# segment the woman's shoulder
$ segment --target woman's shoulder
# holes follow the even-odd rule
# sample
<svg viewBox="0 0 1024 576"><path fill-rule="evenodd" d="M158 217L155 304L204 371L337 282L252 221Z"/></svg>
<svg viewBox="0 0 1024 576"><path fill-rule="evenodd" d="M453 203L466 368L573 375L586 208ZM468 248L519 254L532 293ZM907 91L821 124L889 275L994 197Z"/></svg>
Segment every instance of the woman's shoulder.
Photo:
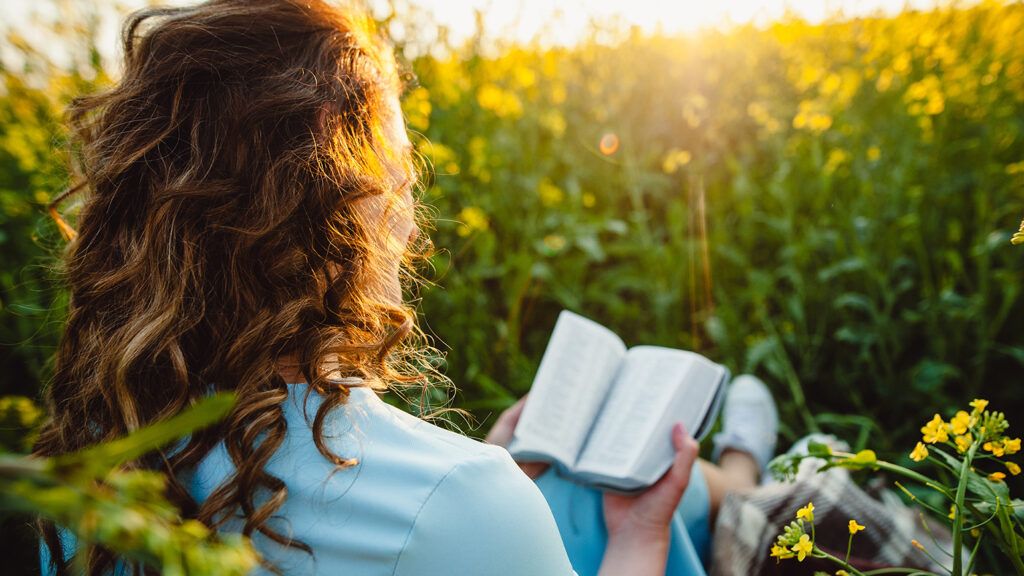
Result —
<svg viewBox="0 0 1024 576"><path fill-rule="evenodd" d="M465 574L510 576L543 574L568 575L573 573L550 509L534 482L521 471L504 448L487 444L431 424L391 406L380 403L373 414L366 438L376 444L376 450L367 450L364 462L367 471L385 460L388 468L401 469L405 478L418 478L421 487L428 488L410 520L408 532L398 555L394 574L399 575ZM349 419L357 425L362 422L358 417Z"/></svg>
<svg viewBox="0 0 1024 576"><path fill-rule="evenodd" d="M329 447L343 457L353 457L366 466L386 465L402 468L413 468L424 476L434 476L438 480L457 466L471 464L503 471L515 466L505 449L485 443L434 424L386 403L368 388L356 388L351 391L349 401L326 416L324 420L323 433ZM296 430L298 439L313 432L308 427L304 430ZM289 431L302 427L291 423L298 418L289 417ZM303 409L306 414L312 414L313 406L308 406Z"/></svg>
<svg viewBox="0 0 1024 576"><path fill-rule="evenodd" d="M455 566L464 574L572 574L569 564L550 510L533 482L518 469L507 451L438 427L383 402L369 389L354 389L347 403L331 411L323 421L323 443L336 455L359 462L350 468L338 469L316 449L309 424L317 410L317 399L297 394L285 409L289 433L268 466L268 471L286 482L289 496L276 515L286 521L288 533L314 547L315 567L308 560L276 549L269 543L256 542L262 553L279 562L287 573L330 573L335 569L364 574L450 574ZM211 485L231 471L222 459L210 462L201 483ZM502 558L522 563L523 570L510 569Z"/></svg>
<svg viewBox="0 0 1024 576"><path fill-rule="evenodd" d="M327 476L333 481L369 483L365 478L369 476L375 482L391 483L380 476L415 485L425 486L434 484L455 467L471 461L497 470L505 470L514 465L507 451L435 425L386 403L370 388L353 388L346 402L325 414L320 432L322 443L314 440L313 422L324 400L315 393L307 394L303 386L294 384L283 408L287 429L285 437L268 464L271 473L281 473L291 492L301 486L303 477L319 485ZM208 484L234 471L226 451L220 445L204 462L206 473L200 475L201 484ZM326 447L333 455L357 462L355 467L340 470L319 451L318 444Z"/></svg>

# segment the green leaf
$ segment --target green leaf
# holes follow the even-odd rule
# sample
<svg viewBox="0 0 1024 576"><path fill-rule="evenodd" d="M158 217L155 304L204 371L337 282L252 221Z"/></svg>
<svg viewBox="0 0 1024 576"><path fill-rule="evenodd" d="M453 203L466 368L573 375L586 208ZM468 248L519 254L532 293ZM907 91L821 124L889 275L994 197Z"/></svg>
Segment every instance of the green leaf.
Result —
<svg viewBox="0 0 1024 576"><path fill-rule="evenodd" d="M173 441L216 422L228 414L236 401L233 393L219 393L201 401L191 408L169 419L144 427L124 438L92 447L74 454L56 459L54 464L57 469L81 469L85 475L96 476L120 464L136 459L151 451L168 444Z"/></svg>
<svg viewBox="0 0 1024 576"><path fill-rule="evenodd" d="M1024 500L1018 499L1013 499L1009 502L1014 514L1019 521L1024 522Z"/></svg>
<svg viewBox="0 0 1024 576"><path fill-rule="evenodd" d="M808 455L813 457L826 458L830 457L832 453L831 447L823 443L811 441L807 446Z"/></svg>
<svg viewBox="0 0 1024 576"><path fill-rule="evenodd" d="M862 450L853 456L836 461L835 465L850 469L854 469L875 468L877 463L877 454L872 450Z"/></svg>
<svg viewBox="0 0 1024 576"><path fill-rule="evenodd" d="M1007 485L1001 482L995 482L991 481L984 475L972 471L967 476L967 490L971 493L988 502L993 502L997 497L1003 500L1009 500L1009 493ZM930 455L939 457L955 470L959 470L963 462L959 459L934 446L929 446L929 453Z"/></svg>

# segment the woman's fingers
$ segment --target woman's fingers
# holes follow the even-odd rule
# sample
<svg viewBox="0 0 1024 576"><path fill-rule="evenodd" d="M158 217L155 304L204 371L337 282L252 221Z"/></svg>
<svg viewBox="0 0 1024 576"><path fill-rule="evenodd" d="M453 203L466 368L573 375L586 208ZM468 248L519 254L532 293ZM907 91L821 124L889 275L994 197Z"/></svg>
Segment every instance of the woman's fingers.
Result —
<svg viewBox="0 0 1024 576"><path fill-rule="evenodd" d="M677 424L672 428L671 437L675 453L671 467L657 482L639 495L629 496L606 493L604 499L606 524L611 533L661 534L668 529L681 498L690 481L692 468L697 458L698 445L681 424Z"/></svg>
<svg viewBox="0 0 1024 576"><path fill-rule="evenodd" d="M672 465L668 471L648 492L657 492L659 499L663 499L665 504L674 509L689 483L693 465L696 460L699 449L698 443L686 432L685 428L681 423L677 423L672 430L672 442L675 449L675 455Z"/></svg>
<svg viewBox="0 0 1024 576"><path fill-rule="evenodd" d="M523 411L528 395L525 395L503 412L500 418L503 418L507 420L513 430L518 423Z"/></svg>
<svg viewBox="0 0 1024 576"><path fill-rule="evenodd" d="M499 445L505 447L509 445L515 428L521 416L527 396L524 396L510 407L502 412L491 429L486 436L485 441L491 444Z"/></svg>
<svg viewBox="0 0 1024 576"><path fill-rule="evenodd" d="M698 444L686 431L682 424L676 424L672 430L672 441L676 452L671 466L662 478L637 498L644 502L638 503L638 509L649 522L659 525L668 525L689 483L693 466L698 454Z"/></svg>
<svg viewBox="0 0 1024 576"><path fill-rule="evenodd" d="M524 396L514 404L504 411L500 415L492 428L488 433L485 439L488 443L505 447L509 445L524 408L528 396ZM525 474L531 478L536 478L545 472L549 467L548 463L536 462L516 462Z"/></svg>
<svg viewBox="0 0 1024 576"><path fill-rule="evenodd" d="M680 497L688 485L694 464L698 456L699 446L696 440L687 433L683 424L677 422L672 431L672 442L676 451L674 461L667 475L673 489L677 491Z"/></svg>

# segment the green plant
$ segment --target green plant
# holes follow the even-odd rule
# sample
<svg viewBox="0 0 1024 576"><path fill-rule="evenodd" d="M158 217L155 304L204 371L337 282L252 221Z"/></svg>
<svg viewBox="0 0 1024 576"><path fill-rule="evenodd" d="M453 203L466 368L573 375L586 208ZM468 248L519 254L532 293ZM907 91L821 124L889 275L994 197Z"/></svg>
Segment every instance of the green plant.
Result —
<svg viewBox="0 0 1024 576"><path fill-rule="evenodd" d="M937 540L931 548L915 540L912 544L952 576L971 574L977 570L976 561L984 539L990 539L1019 576L1024 574L1024 500L1012 497L1005 481L1008 473L1013 476L1021 474L1021 466L1009 458L1021 451L1021 438L1007 435L1009 424L1003 413L986 409L989 401L977 399L971 402L971 412L960 410L947 422L938 413L920 429L923 438L910 453L911 460L930 463L940 475L927 475L919 471L878 459L873 450L863 450L855 454L833 451L825 444L811 443L807 454L781 456L772 462L772 470L781 478L792 476L805 458L820 458L826 462L818 471L839 467L855 470L884 471L937 493L942 503L949 506L948 513L896 482L913 503L949 521L952 535L952 547L948 551ZM904 568L883 569L861 572L849 564L850 547L844 559L840 559L817 547L815 543L813 504L808 504L778 538L771 555L780 560L813 556L834 561L849 575L909 574L933 575L927 571ZM855 520L850 520L850 545L857 530Z"/></svg>
<svg viewBox="0 0 1024 576"><path fill-rule="evenodd" d="M245 538L238 535L216 535L198 521L181 519L178 512L164 497L164 478L158 473L141 470L125 469L121 466L223 417L235 403L232 395L219 395L210 398L177 416L141 429L123 439L106 443L69 455L44 459L0 453L0 511L34 514L53 522L69 533L80 552L92 546L102 546L116 552L124 561L148 566L168 575L243 575L258 564L258 557ZM86 574L84 565L72 565L73 574ZM79 554L74 557L81 562L86 554Z"/></svg>

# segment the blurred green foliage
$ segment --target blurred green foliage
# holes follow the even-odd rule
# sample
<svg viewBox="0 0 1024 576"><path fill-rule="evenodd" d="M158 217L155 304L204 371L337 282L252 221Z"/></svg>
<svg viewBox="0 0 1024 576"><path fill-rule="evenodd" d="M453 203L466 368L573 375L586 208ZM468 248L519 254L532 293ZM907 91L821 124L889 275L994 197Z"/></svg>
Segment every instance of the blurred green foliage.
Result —
<svg viewBox="0 0 1024 576"><path fill-rule="evenodd" d="M819 428L840 433L861 446L871 434L873 448L902 452L930 413L984 394L1014 415L1024 408L1017 384L1024 357L1023 253L1010 245L1024 206L1024 6L984 2L980 6L813 25L797 21L678 39L627 32L610 40L605 33L570 49L512 46L486 51L479 41L454 50L450 57L423 57L412 62L421 84L405 98L409 124L424 135L419 147L434 169L424 199L441 214L433 239L442 250L434 260L439 287L424 292L424 320L450 351L448 372L462 392L458 404L484 416L526 392L558 310L568 306L618 331L629 344L652 343L699 350L741 372L757 372L775 389L789 437Z"/></svg>
<svg viewBox="0 0 1024 576"><path fill-rule="evenodd" d="M35 432L42 423L44 416L44 412L32 399L21 396L6 396L0 398L0 453L29 453L35 438Z"/></svg>
<svg viewBox="0 0 1024 576"><path fill-rule="evenodd" d="M180 519L177 509L164 498L164 477L158 473L141 470L123 470L118 467L225 416L235 401L231 395L222 394L207 399L180 415L137 431L128 437L57 458L38 459L0 453L0 511L37 514L69 530L80 549L89 546L105 546L127 561L158 569L167 576L244 575L257 565L258 559L247 540L237 534L216 536L199 521ZM85 566L72 564L73 573L86 573ZM80 562L85 556L79 555L74 558Z"/></svg>
<svg viewBox="0 0 1024 576"><path fill-rule="evenodd" d="M1008 244L1024 210L1024 45L1024 9L1018 4L985 3L969 9L947 9L816 25L795 21L680 38L603 31L571 48L500 44L481 38L411 61L420 83L405 95L406 116L429 163L424 200L437 210L435 283L422 294L423 321L449 351L449 373L462 392L457 404L484 417L526 391L558 310L565 306L592 316L634 342L700 349L738 371L755 371L774 385L792 436L814 427L886 432L882 448L905 444L921 415L984 392L1011 413L1024 407L1012 384L1024 360L1020 290L1023 254ZM20 57L0 70L0 237L5 260L0 268L0 393L35 395L59 330L63 293L54 289L50 269L60 242L43 206L67 185L61 114L70 97L108 82L96 45L96 16L86 10L56 30L74 58L59 65L10 30L6 39Z"/></svg>
<svg viewBox="0 0 1024 576"><path fill-rule="evenodd" d="M62 123L64 109L72 98L108 82L95 42L97 21L93 11L69 10L68 2L54 2L53 6L69 19L52 24L44 38L61 43L66 51L55 51L52 43L32 44L16 30L0 26L5 58L0 61L0 246L3 256L0 274L0 394L38 395L40 382L44 379L58 337L66 296L54 286L56 257L62 244L56 228L46 215L46 207L52 198L64 190L68 184L65 128Z"/></svg>

